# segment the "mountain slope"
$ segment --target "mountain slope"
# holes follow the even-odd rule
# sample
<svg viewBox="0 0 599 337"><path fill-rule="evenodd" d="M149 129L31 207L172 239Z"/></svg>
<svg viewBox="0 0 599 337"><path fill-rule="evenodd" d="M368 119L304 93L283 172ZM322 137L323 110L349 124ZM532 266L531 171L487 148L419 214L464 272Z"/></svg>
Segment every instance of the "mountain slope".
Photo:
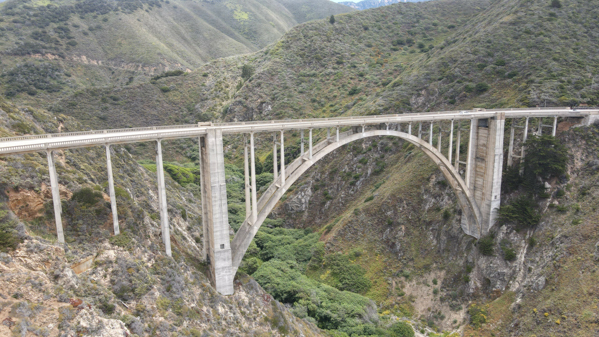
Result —
<svg viewBox="0 0 599 337"><path fill-rule="evenodd" d="M382 6L386 6L391 4L409 2L422 2L428 0L362 0L364 1L354 2L349 1L343 2L338 2L338 3L355 9L362 10L380 7Z"/></svg>
<svg viewBox="0 0 599 337"><path fill-rule="evenodd" d="M195 0L191 1L175 0L167 2L154 0L132 1L109 1L71 0L43 6L38 2L27 0L12 0L5 3L0 10L0 50L3 72L25 62L49 61L73 76L68 80L70 87L101 86L109 84L131 84L130 77L147 80L150 75L173 69L193 69L212 59L253 52L273 42L294 26L307 20L322 18L352 10L325 0L306 0L290 2L274 0L218 1Z"/></svg>

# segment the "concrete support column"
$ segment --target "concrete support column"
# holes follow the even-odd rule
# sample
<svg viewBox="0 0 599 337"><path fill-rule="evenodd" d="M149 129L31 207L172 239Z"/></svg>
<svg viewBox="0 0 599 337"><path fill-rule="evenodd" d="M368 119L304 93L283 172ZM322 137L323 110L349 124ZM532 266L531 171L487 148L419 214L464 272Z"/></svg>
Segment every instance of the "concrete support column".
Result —
<svg viewBox="0 0 599 337"><path fill-rule="evenodd" d="M336 129L336 142L339 142L340 138L340 133L339 135L340 131L338 126Z"/></svg>
<svg viewBox="0 0 599 337"><path fill-rule="evenodd" d="M162 230L163 243L165 244L165 248L167 256L172 256L171 250L170 237L170 229L169 224L167 202L163 163L162 154L161 140L158 140L156 144L156 156L157 178L160 207L161 226Z"/></svg>
<svg viewBox="0 0 599 337"><path fill-rule="evenodd" d="M453 141L454 125L454 121L452 118L451 122L450 131L450 137L448 147L448 160L450 164L452 162L453 146Z"/></svg>
<svg viewBox="0 0 599 337"><path fill-rule="evenodd" d="M225 172L222 130L207 130L201 149L203 162L201 176L205 195L203 211L208 229L207 246L209 265L209 276L213 285L221 295L230 295L234 293L232 259L232 255L229 237L229 228ZM253 134L252 134L251 142L253 146ZM251 156L254 155L252 146Z"/></svg>
<svg viewBox="0 0 599 337"><path fill-rule="evenodd" d="M309 129L309 159L312 160L313 153L312 134L312 129Z"/></svg>
<svg viewBox="0 0 599 337"><path fill-rule="evenodd" d="M441 151L442 137L442 133L441 129L439 130L438 141L437 148L440 153Z"/></svg>
<svg viewBox="0 0 599 337"><path fill-rule="evenodd" d="M543 135L542 134L543 121L543 117L539 117L538 120L539 121L538 132L539 136Z"/></svg>
<svg viewBox="0 0 599 337"><path fill-rule="evenodd" d="M203 232L203 257L204 261L208 261L209 257L208 251L209 239L209 227L207 211L206 202L207 204L206 186L204 174L204 162L203 158L205 155L203 149L205 146L205 137L198 137L199 153L199 165L201 174L200 179L201 201L202 220ZM246 177L247 175L247 141L244 135L244 146L246 162ZM247 185L247 177L246 180L246 218L249 213L248 208Z"/></svg>
<svg viewBox="0 0 599 337"><path fill-rule="evenodd" d="M507 166L512 168L513 164L513 155L514 139L514 135L515 131L514 124L515 120L513 118L512 121L510 129L510 137L509 142L508 153Z"/></svg>
<svg viewBox="0 0 599 337"><path fill-rule="evenodd" d="M107 168L108 182L109 192L111 203L111 208L113 221L114 235L120 234L117 209L115 193L113 175L112 169L111 158L110 145L106 145Z"/></svg>
<svg viewBox="0 0 599 337"><path fill-rule="evenodd" d="M458 122L457 136L456 143L456 150L455 165L455 169L459 172L460 151L461 141L461 122L462 121Z"/></svg>
<svg viewBox="0 0 599 337"><path fill-rule="evenodd" d="M362 133L365 133L365 125L362 125Z"/></svg>
<svg viewBox="0 0 599 337"><path fill-rule="evenodd" d="M47 157L49 170L50 180L53 202L54 213L55 217L55 221L57 233L57 238L59 243L64 244L65 242L61 216L62 211L60 195L58 183L57 175L54 163L53 153L50 149L47 153Z"/></svg>
<svg viewBox="0 0 599 337"><path fill-rule="evenodd" d="M327 140L331 139L330 138L330 128L327 128Z"/></svg>
<svg viewBox="0 0 599 337"><path fill-rule="evenodd" d="M386 131L389 131L389 123L385 123L386 125Z"/></svg>
<svg viewBox="0 0 599 337"><path fill-rule="evenodd" d="M408 125L408 134L411 135L412 135L412 123L411 121Z"/></svg>
<svg viewBox="0 0 599 337"><path fill-rule="evenodd" d="M254 132L250 133L250 154L251 176L251 190L252 210L252 214L251 223L254 224L257 219L257 206L256 183L255 159Z"/></svg>
<svg viewBox="0 0 599 337"><path fill-rule="evenodd" d="M250 219L251 215L251 206L250 202L251 198L250 191L250 180L249 167L247 138L244 134L244 168L245 188L245 193L246 219Z"/></svg>
<svg viewBox="0 0 599 337"><path fill-rule="evenodd" d="M419 123L418 132L418 138L421 139L422 139L422 122Z"/></svg>
<svg viewBox="0 0 599 337"><path fill-rule="evenodd" d="M554 137L556 136L557 122L557 116L554 117L552 132L552 136Z"/></svg>
<svg viewBox="0 0 599 337"><path fill-rule="evenodd" d="M529 123L529 117L526 117L524 131L523 140L521 149L520 164L520 175L524 174L523 173L523 166L522 164L525 159L525 144L527 140Z"/></svg>
<svg viewBox="0 0 599 337"><path fill-rule="evenodd" d="M304 154L304 132L303 128L300 132L301 136L301 140L300 144L301 148L301 156L305 155Z"/></svg>
<svg viewBox="0 0 599 337"><path fill-rule="evenodd" d="M277 135L275 132L273 135L273 181L276 181L278 177L278 167L277 158L278 154L277 151Z"/></svg>
<svg viewBox="0 0 599 337"><path fill-rule="evenodd" d="M285 183L286 174L285 173L285 164L284 145L284 132L282 129L281 134L281 179L281 185L282 187Z"/></svg>
<svg viewBox="0 0 599 337"><path fill-rule="evenodd" d="M505 113L498 113L494 120L490 120L489 127L489 136L488 153L487 157L491 159L491 163L492 167L488 167L485 186L491 186L490 191L485 188L485 202L482 208L486 212L482 215L486 220L483 226L481 235L486 235L497 219L501 201L502 170L503 168L503 153L505 122Z"/></svg>
<svg viewBox="0 0 599 337"><path fill-rule="evenodd" d="M433 143L433 136L434 132L433 131L433 127L434 127L432 122L430 123L429 134L429 143L432 147Z"/></svg>
<svg viewBox="0 0 599 337"><path fill-rule="evenodd" d="M471 119L470 132L468 147L467 153L466 176L465 183L468 188L472 189L472 172L474 169L473 165L474 159L474 151L477 145L476 138L476 132L478 120L476 119Z"/></svg>

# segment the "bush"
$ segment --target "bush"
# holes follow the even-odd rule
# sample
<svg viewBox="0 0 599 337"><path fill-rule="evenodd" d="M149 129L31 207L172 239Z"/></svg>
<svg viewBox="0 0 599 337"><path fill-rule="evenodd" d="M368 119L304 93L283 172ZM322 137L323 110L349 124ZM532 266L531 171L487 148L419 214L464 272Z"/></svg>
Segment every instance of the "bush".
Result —
<svg viewBox="0 0 599 337"><path fill-rule="evenodd" d="M16 222L8 218L8 211L6 210L0 209L0 252L6 252L14 250L17 248L18 244L23 241L19 238L15 229Z"/></svg>
<svg viewBox="0 0 599 337"><path fill-rule="evenodd" d="M352 96L360 93L361 91L360 87L354 86L349 90L348 95Z"/></svg>
<svg viewBox="0 0 599 337"><path fill-rule="evenodd" d="M562 6L561 2L559 1L561 0L552 0L550 6L553 8L561 8Z"/></svg>
<svg viewBox="0 0 599 337"><path fill-rule="evenodd" d="M91 188L85 187L74 193L73 194L71 199L79 203L86 205L94 205L103 199L102 193L95 191Z"/></svg>
<svg viewBox="0 0 599 337"><path fill-rule="evenodd" d="M499 221L504 224L513 223L520 228L530 228L538 224L541 218L541 214L537 211L535 202L530 197L522 196L510 202L510 204L502 206L499 211Z"/></svg>
<svg viewBox="0 0 599 337"><path fill-rule="evenodd" d="M494 236L491 234L488 235L478 240L478 247L479 251L482 255L489 256L493 256Z"/></svg>
<svg viewBox="0 0 599 337"><path fill-rule="evenodd" d="M255 70L253 66L248 64L244 64L242 67L242 73L241 77L245 80L247 81L248 79L252 77L255 71Z"/></svg>
<svg viewBox="0 0 599 337"><path fill-rule="evenodd" d="M491 87L488 84L484 83L477 83L475 87L475 91L478 93L482 93L487 91Z"/></svg>
<svg viewBox="0 0 599 337"><path fill-rule="evenodd" d="M334 15L331 15L329 20L330 24L334 24L336 21Z"/></svg>
<svg viewBox="0 0 599 337"><path fill-rule="evenodd" d="M415 333L411 325L406 322L402 321L401 321L394 324L389 328L390 336L397 337L414 337Z"/></svg>
<svg viewBox="0 0 599 337"><path fill-rule="evenodd" d="M468 310L468 313L470 317L470 324L477 329L481 327L482 324L486 323L487 319L487 313L485 309L475 304L472 304Z"/></svg>

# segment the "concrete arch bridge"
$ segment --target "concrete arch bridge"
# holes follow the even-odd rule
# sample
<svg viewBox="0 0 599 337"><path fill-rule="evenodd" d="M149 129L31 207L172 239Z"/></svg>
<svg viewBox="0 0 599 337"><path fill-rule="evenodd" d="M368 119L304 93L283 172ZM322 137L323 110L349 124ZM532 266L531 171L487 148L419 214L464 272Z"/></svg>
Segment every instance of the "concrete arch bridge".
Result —
<svg viewBox="0 0 599 337"><path fill-rule="evenodd" d="M209 260L211 281L221 294L232 294L234 276L249 245L263 222L290 186L317 162L333 151L351 142L371 137L386 136L397 137L413 144L429 156L439 167L455 192L463 212L462 228L466 234L478 238L486 234L493 225L500 205L501 183L504 160L504 139L508 139L507 166L524 159L525 150L522 144L526 141L529 131L539 134L549 132L556 134L558 118L570 120L575 123L589 125L599 118L599 109L574 110L570 108L534 108L522 109L456 111L353 117L224 123L202 123L187 125L118 129L24 136L0 139L0 155L6 155L39 152L47 152L58 242L65 243L61 215L61 204L54 161L53 151L103 145L106 149L109 190L115 235L120 234L111 163L111 145L127 143L156 142L157 179L162 236L167 256L171 254L170 239L161 142L172 139L197 138L199 143L201 178L202 215L204 235L204 257ZM223 141L223 135L244 134L246 219L231 241L229 232ZM273 151L274 181L261 196L257 199L255 165L255 137L257 133L274 133ZM285 164L285 131L301 132L301 149L299 157L289 164ZM327 129L326 139L313 145L313 130ZM510 135L506 138L505 131L506 119L510 119ZM467 151L461 153L461 147L467 143Z"/></svg>

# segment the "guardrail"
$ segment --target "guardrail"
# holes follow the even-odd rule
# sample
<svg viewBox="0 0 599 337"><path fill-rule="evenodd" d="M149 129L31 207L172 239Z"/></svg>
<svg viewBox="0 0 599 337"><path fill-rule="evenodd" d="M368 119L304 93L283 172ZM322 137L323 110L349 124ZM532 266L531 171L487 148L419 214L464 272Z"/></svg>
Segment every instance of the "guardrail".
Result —
<svg viewBox="0 0 599 337"><path fill-rule="evenodd" d="M205 134L205 130L201 129L187 132L180 131L165 133L156 133L136 135L106 137L80 140L64 141L58 141L49 143L45 143L26 145L21 145L5 147L0 147L0 154L15 153L23 153L49 150L95 146L109 144L119 144L133 142L137 142L149 140L185 138L188 137L198 136Z"/></svg>

